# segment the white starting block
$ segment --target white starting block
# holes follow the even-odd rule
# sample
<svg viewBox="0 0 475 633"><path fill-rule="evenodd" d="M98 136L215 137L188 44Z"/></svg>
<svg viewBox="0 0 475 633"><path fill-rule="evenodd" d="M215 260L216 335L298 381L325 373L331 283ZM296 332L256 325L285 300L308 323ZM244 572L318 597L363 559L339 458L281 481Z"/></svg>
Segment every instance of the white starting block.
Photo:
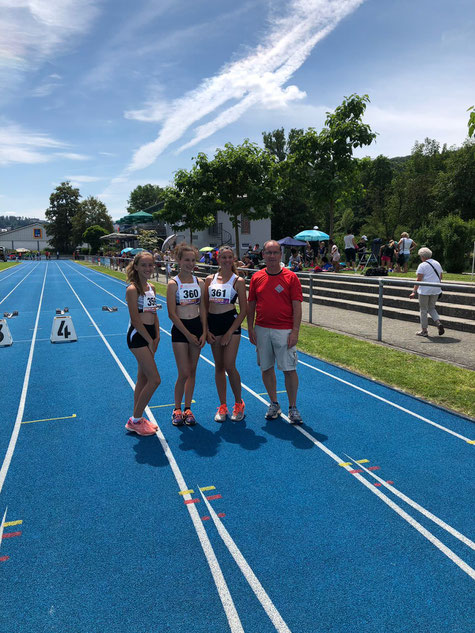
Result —
<svg viewBox="0 0 475 633"><path fill-rule="evenodd" d="M70 315L62 315L53 317L53 322L50 340L53 343L68 343L77 341L77 335Z"/></svg>
<svg viewBox="0 0 475 633"><path fill-rule="evenodd" d="M0 347L9 346L13 345L13 340L6 320L4 319L0 319Z"/></svg>

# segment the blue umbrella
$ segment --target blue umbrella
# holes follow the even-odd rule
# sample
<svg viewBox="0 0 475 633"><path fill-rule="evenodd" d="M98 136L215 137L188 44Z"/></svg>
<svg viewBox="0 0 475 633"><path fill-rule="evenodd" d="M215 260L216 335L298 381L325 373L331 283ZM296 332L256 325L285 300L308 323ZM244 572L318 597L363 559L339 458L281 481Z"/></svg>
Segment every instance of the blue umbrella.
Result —
<svg viewBox="0 0 475 633"><path fill-rule="evenodd" d="M123 254L131 252L134 249L131 247L126 247L128 248L124 248L121 252L121 254Z"/></svg>
<svg viewBox="0 0 475 633"><path fill-rule="evenodd" d="M305 246L305 242L303 241L298 240L291 237L286 237L279 240L278 239L278 243L283 246L297 246L295 247L301 246Z"/></svg>
<svg viewBox="0 0 475 633"><path fill-rule="evenodd" d="M134 255L141 252L145 250L146 249L140 248L133 248L135 249L131 249L130 253Z"/></svg>
<svg viewBox="0 0 475 633"><path fill-rule="evenodd" d="M304 230L293 237L296 239L311 241L329 240L329 235L321 231L317 230Z"/></svg>

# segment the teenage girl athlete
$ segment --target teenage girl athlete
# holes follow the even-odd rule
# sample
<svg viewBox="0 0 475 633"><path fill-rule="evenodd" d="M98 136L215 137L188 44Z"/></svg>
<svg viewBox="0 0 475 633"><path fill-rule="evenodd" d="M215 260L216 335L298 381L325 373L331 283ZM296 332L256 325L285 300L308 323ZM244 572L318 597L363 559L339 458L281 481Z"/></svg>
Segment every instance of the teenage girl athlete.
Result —
<svg viewBox="0 0 475 633"><path fill-rule="evenodd" d="M241 382L240 375L236 368L235 363L241 336L241 325L246 315L247 305L245 280L238 276L234 260L234 252L230 246L221 246L217 258L219 269L217 273L206 278L204 295L206 308L208 315L208 341L211 345L215 363L215 375L216 385L220 402L215 418L216 422L224 422L228 414L226 399L226 372L235 398L235 403L231 417L231 421L239 421L243 419L245 406L241 396ZM238 298L240 311L238 315L234 304Z"/></svg>
<svg viewBox="0 0 475 633"><path fill-rule="evenodd" d="M154 435L159 426L142 417L144 410L161 381L154 358L160 338L160 332L157 314L155 288L147 282L154 272L154 258L149 252L140 252L126 268L127 281L131 283L126 290L126 297L130 318L130 325L127 335L127 345L137 359L138 367L137 379L134 394L134 408L133 413L124 428L140 435Z"/></svg>
<svg viewBox="0 0 475 633"><path fill-rule="evenodd" d="M190 426L194 425L196 421L191 409L191 405L195 382L197 364L201 350L206 342L207 330L205 305L202 299L204 287L204 282L193 275L198 253L195 248L185 243L180 243L175 250L175 260L178 264L179 274L168 282L167 293L167 301L168 313L173 325L171 332L173 349L178 371L178 375L174 391L175 407L172 416L172 425L177 426L184 424ZM185 406L182 412L181 405L183 394Z"/></svg>

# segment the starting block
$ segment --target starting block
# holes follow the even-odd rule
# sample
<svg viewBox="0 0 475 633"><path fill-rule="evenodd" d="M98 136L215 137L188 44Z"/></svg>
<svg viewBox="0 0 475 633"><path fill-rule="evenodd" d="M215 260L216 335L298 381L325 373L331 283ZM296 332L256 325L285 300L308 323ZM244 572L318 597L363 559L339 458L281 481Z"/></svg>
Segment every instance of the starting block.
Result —
<svg viewBox="0 0 475 633"><path fill-rule="evenodd" d="M9 319L15 317L19 315L18 311L14 311L10 313L8 312L4 312L3 315L4 317Z"/></svg>
<svg viewBox="0 0 475 633"><path fill-rule="evenodd" d="M57 315L61 315L65 314L69 312L69 308L67 307L62 308L64 309L60 309L58 308L56 309L56 313Z"/></svg>
<svg viewBox="0 0 475 633"><path fill-rule="evenodd" d="M62 314L61 316L56 316L53 318L53 322L50 340L53 343L68 343L77 341L77 335L70 315L66 315Z"/></svg>
<svg viewBox="0 0 475 633"><path fill-rule="evenodd" d="M0 347L9 346L13 345L13 340L6 320L4 319L0 319Z"/></svg>
<svg viewBox="0 0 475 633"><path fill-rule="evenodd" d="M103 306L102 307L102 311L113 312L117 312L118 310L117 306L110 307L105 305Z"/></svg>

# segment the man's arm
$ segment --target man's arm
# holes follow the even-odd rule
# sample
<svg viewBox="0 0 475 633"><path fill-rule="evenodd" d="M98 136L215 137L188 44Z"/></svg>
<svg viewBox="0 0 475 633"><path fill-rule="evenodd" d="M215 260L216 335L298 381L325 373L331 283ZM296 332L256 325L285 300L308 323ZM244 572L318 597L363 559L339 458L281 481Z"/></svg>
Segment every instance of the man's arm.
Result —
<svg viewBox="0 0 475 633"><path fill-rule="evenodd" d="M252 344L256 345L256 340L255 336L254 323L256 307L256 301L249 301L248 299L247 306L247 320L249 339Z"/></svg>
<svg viewBox="0 0 475 633"><path fill-rule="evenodd" d="M302 317L302 305L301 301L297 300L292 300L293 318L293 326L291 331L288 337L288 349L296 345L298 341L299 333L300 326Z"/></svg>

